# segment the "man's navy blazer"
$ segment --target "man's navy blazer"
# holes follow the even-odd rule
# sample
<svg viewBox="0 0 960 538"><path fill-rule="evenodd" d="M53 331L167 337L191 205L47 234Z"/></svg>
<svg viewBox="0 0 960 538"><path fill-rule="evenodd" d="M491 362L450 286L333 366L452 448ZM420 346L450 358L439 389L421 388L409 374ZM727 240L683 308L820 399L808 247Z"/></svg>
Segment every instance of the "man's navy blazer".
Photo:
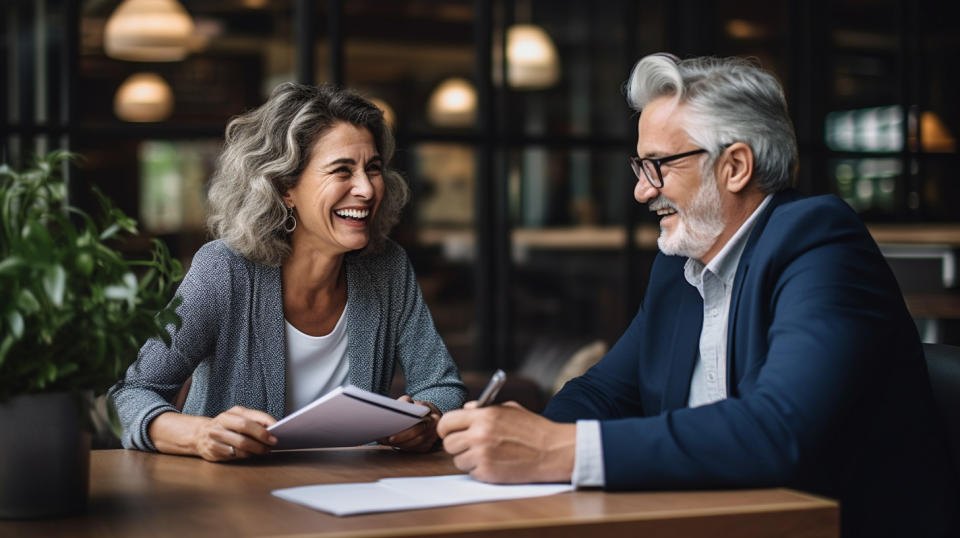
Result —
<svg viewBox="0 0 960 538"><path fill-rule="evenodd" d="M741 257L734 281L729 314L727 352L727 399L694 409L686 407L703 319L703 303L698 291L684 279L684 257L657 255L642 306L625 333L603 359L583 376L570 381L550 402L543 415L554 420L600 419L606 489L667 489L787 486L840 499L843 535L953 535L960 533L958 479L950 460L930 388L921 343L892 272L859 217L836 196L803 198L793 190L776 194L756 222Z"/></svg>

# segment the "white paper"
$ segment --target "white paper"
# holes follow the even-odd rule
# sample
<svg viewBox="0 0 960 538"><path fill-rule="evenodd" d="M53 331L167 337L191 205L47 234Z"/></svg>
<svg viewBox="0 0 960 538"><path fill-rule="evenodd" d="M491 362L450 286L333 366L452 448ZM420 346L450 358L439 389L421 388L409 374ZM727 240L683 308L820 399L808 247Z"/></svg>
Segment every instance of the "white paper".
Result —
<svg viewBox="0 0 960 538"><path fill-rule="evenodd" d="M273 450L307 448L342 447L362 445L404 430L419 422L430 411L426 406L399 401L352 386L338 388L279 421L267 429L279 439Z"/></svg>
<svg viewBox="0 0 960 538"><path fill-rule="evenodd" d="M416 509L544 496L573 491L575 487L570 484L539 484L497 485L477 481L465 474L436 476L382 479L375 482L304 486L271 491L273 495L292 502L339 516L367 513Z"/></svg>

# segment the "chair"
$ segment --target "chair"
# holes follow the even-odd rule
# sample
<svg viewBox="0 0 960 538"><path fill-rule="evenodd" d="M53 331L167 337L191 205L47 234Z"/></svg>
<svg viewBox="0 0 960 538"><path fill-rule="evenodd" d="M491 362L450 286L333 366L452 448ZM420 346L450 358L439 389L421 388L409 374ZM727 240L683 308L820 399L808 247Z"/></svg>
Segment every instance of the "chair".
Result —
<svg viewBox="0 0 960 538"><path fill-rule="evenodd" d="M923 344L930 379L934 397L945 425L953 459L958 472L960 472L960 347L943 344Z"/></svg>

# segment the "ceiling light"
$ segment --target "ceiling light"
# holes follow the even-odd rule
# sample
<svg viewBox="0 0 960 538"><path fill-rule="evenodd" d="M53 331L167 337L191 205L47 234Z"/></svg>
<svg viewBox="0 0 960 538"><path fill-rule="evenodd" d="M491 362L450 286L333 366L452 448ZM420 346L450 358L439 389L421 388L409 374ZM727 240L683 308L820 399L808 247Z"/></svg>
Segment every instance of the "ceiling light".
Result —
<svg viewBox="0 0 960 538"><path fill-rule="evenodd" d="M440 83L434 90L428 101L428 119L435 125L447 127L468 127L473 125L475 121L477 108L477 94L473 84L462 78L448 78Z"/></svg>
<svg viewBox="0 0 960 538"><path fill-rule="evenodd" d="M104 37L104 51L110 57L123 60L138 61L180 61L188 54L189 40L194 28L194 24L189 14L176 0L125 0L111 15L106 25Z"/></svg>
<svg viewBox="0 0 960 538"><path fill-rule="evenodd" d="M172 112L174 103L172 90L163 78L154 73L145 72L134 74L123 82L117 91L114 101L114 112L120 119L130 122L157 122L162 121L169 117Z"/></svg>
<svg viewBox="0 0 960 538"><path fill-rule="evenodd" d="M507 75L509 86L520 89L543 89L554 85L559 78L560 70L557 51L549 35L540 27L528 24L518 24L510 27L507 32Z"/></svg>
<svg viewBox="0 0 960 538"><path fill-rule="evenodd" d="M736 39L760 39L767 37L767 31L764 25L743 19L732 19L726 22L725 29L728 35Z"/></svg>

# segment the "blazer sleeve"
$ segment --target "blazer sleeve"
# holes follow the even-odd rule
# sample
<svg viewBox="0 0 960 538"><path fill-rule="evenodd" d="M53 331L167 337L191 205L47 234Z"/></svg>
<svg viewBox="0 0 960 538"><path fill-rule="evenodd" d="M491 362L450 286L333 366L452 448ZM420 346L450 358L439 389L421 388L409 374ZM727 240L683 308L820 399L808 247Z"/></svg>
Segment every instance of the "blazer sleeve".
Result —
<svg viewBox="0 0 960 538"><path fill-rule="evenodd" d="M607 354L583 375L567 382L564 386L549 402L543 413L545 417L558 422L574 422L581 419L604 419L644 415L637 386L637 363L644 334L644 311L642 306L628 328Z"/></svg>
<svg viewBox="0 0 960 538"><path fill-rule="evenodd" d="M768 242L771 255L768 263L749 269L765 281L757 316L769 319L739 320L737 330L765 331L766 357L753 357L752 363L758 370L755 385L742 395L697 408L683 408L644 418L614 418L600 422L607 489L624 489L765 486L788 483L826 440L830 428L848 412L862 390L871 360L889 353L899 329L888 319L898 306L890 292L881 256L855 217L837 219L837 210L811 214L792 225L781 223L775 241Z"/></svg>
<svg viewBox="0 0 960 538"><path fill-rule="evenodd" d="M397 251L395 268L399 294L397 300L400 311L395 329L397 334L395 354L404 372L407 393L415 400L431 402L444 412L461 407L465 401L466 390L451 356L437 331L416 279L412 265L402 249L393 243L389 245Z"/></svg>
<svg viewBox="0 0 960 538"><path fill-rule="evenodd" d="M164 412L178 410L170 403L201 360L212 353L219 321L219 302L229 286L223 258L208 244L195 255L190 269L178 288L177 295L183 299L176 311L183 321L178 331L172 323L166 327L173 340L169 348L158 338L149 339L141 348L136 359L128 368L124 377L108 390L108 400L114 406L123 430L121 440L123 447L151 451L157 451L148 434L148 426L155 417Z"/></svg>

